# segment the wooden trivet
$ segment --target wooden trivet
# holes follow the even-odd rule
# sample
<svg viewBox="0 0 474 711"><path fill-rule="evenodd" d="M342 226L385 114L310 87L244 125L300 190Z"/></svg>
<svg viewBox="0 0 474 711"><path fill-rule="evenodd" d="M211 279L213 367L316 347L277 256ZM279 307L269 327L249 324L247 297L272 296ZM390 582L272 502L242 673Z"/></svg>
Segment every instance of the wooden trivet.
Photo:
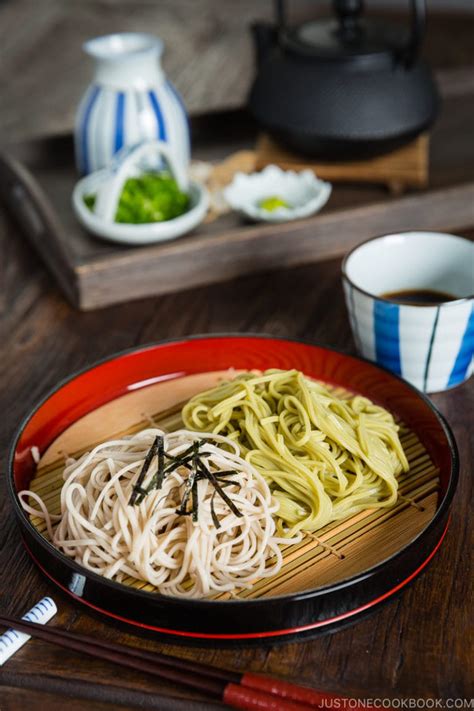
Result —
<svg viewBox="0 0 474 711"><path fill-rule="evenodd" d="M428 186L429 150L429 138L427 134L421 135L409 144L384 155L361 161L339 162L326 162L312 161L291 152L277 143L266 134L261 134L257 140L256 149L256 168L260 169L270 164L275 164L284 169L302 170L307 169L313 170L318 177L333 182L360 182L384 184L388 187L391 193L397 195L402 193L409 187L422 188Z"/></svg>

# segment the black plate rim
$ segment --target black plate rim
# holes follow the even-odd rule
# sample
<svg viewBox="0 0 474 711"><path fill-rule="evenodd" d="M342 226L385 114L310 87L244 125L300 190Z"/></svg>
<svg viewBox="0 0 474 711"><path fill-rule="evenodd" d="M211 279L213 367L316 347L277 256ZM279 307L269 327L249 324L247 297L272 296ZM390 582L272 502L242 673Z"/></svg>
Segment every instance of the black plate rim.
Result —
<svg viewBox="0 0 474 711"><path fill-rule="evenodd" d="M118 351L76 371L69 376L61 380L52 388L25 415L16 431L9 449L7 464L7 489L17 517L20 522L40 545L60 563L69 567L81 575L120 593L128 592L134 598L165 602L172 601L174 605L199 609L209 606L222 605L229 607L254 609L264 605L270 601L281 602L297 602L312 599L350 587L377 574L416 545L421 537L431 532L449 508L456 490L459 476L459 456L456 441L449 425L444 417L424 393L388 369L373 362L366 358L322 345L308 339L288 338L280 337L265 333L228 332L194 334L176 338L165 339ZM249 600L244 599L218 600L173 597L136 589L106 578L81 566L63 554L38 532L26 516L19 502L14 483L14 457L17 445L26 425L47 400L63 387L81 375L99 366L124 356L170 344L213 338L249 338L274 340L295 343L320 348L364 362L396 379L420 397L437 418L446 438L450 453L451 473L446 493L429 523L417 536L395 553L369 569L357 575L326 586L285 595Z"/></svg>

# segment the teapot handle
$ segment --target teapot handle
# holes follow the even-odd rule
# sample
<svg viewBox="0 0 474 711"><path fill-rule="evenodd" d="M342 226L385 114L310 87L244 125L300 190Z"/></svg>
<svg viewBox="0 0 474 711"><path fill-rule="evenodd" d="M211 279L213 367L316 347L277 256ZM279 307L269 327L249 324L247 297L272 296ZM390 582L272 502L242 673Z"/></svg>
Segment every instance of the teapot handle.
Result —
<svg viewBox="0 0 474 711"><path fill-rule="evenodd" d="M411 0L411 31L409 40L403 51L402 58L406 67L410 67L415 61L419 53L424 35L426 24L426 0Z"/></svg>
<svg viewBox="0 0 474 711"><path fill-rule="evenodd" d="M286 12L286 0L274 0L274 8L276 24L276 28L278 32L282 31L286 29L286 19L287 21Z"/></svg>

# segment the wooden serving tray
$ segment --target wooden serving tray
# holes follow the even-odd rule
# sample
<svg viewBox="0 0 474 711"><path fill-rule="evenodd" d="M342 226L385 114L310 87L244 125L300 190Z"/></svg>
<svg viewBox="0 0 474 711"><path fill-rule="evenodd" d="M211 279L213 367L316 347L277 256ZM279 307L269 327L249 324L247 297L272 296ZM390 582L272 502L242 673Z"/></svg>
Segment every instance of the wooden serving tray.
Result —
<svg viewBox="0 0 474 711"><path fill-rule="evenodd" d="M87 233L76 220L71 205L71 192L77 177L73 163L72 137L68 135L39 139L13 147L0 155L0 197L48 266L72 304L81 309L87 310L123 301L180 290L256 272L303 264L338 256L373 235L411 229L457 230L472 224L474 197L474 144L467 139L472 130L471 119L474 103L474 93L470 84L463 95L455 94L446 100L442 115L434 130L430 144L430 187L398 197L389 195L383 186L335 184L330 200L320 213L308 219L277 225L244 223L234 212L202 225L193 233L175 241L144 247L126 247L101 241ZM256 128L242 110L194 118L192 126L194 158L205 160L221 160L238 150L254 148L257 136Z"/></svg>

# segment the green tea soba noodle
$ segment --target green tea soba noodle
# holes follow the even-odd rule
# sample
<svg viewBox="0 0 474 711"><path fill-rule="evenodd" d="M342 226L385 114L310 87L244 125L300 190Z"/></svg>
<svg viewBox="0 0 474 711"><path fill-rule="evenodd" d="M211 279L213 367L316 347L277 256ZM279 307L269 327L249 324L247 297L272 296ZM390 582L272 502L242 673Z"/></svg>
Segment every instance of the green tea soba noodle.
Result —
<svg viewBox="0 0 474 711"><path fill-rule="evenodd" d="M185 426L191 429L225 435L238 444L242 456L264 476L280 505L277 513L279 533L293 535L297 530L315 531L330 522L347 517L365 509L393 506L397 499L397 475L409 468L398 435L398 428L391 414L365 397L356 395L349 399L337 398L327 387L306 377L299 371L269 370L260 375L244 373L192 398L181 410Z"/></svg>

